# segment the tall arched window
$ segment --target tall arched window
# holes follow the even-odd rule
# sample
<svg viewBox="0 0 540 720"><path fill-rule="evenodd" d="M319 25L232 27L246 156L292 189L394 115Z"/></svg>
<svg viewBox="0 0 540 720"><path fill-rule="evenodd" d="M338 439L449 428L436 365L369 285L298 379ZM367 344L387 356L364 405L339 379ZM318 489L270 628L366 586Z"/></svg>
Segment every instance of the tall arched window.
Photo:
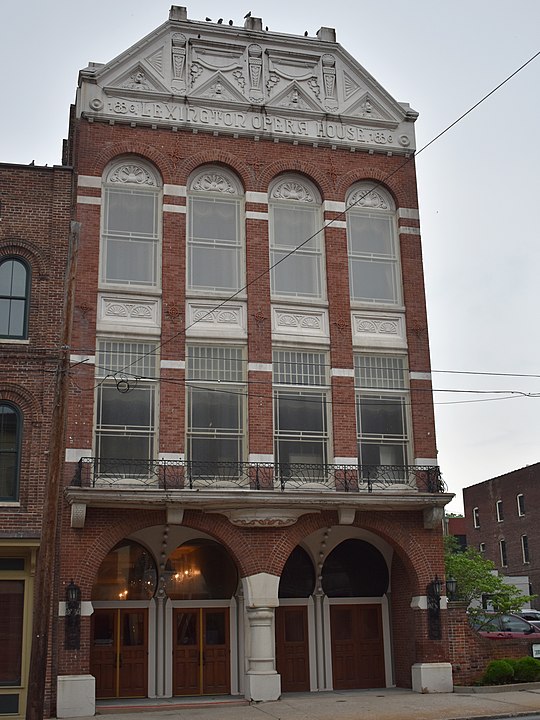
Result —
<svg viewBox="0 0 540 720"><path fill-rule="evenodd" d="M125 158L110 167L104 177L102 222L101 275L102 283L151 287L159 285L160 272L161 200L160 180L155 170L138 158Z"/></svg>
<svg viewBox="0 0 540 720"><path fill-rule="evenodd" d="M21 415L17 408L9 403L0 403L0 501L14 501L18 499L18 482L20 455L21 427Z"/></svg>
<svg viewBox="0 0 540 720"><path fill-rule="evenodd" d="M271 271L271 290L273 296L321 299L325 298L324 265L323 255L324 237L322 229L321 199L315 187L303 177L297 176L280 177L272 186L269 195L270 265L274 266Z"/></svg>
<svg viewBox="0 0 540 720"><path fill-rule="evenodd" d="M26 339L27 335L27 323L30 282L30 273L26 262L16 257L10 257L0 261L0 338Z"/></svg>
<svg viewBox="0 0 540 720"><path fill-rule="evenodd" d="M196 173L189 183L188 208L187 274L187 290L202 291L206 293L228 293L238 291L244 284L244 238L242 218L243 204L243 190L237 178L221 167L210 167Z"/></svg>
<svg viewBox="0 0 540 720"><path fill-rule="evenodd" d="M389 193L380 187L373 189L375 182L366 182L355 186L347 197L347 224L350 294L352 302L392 305L401 304L401 285L394 203Z"/></svg>

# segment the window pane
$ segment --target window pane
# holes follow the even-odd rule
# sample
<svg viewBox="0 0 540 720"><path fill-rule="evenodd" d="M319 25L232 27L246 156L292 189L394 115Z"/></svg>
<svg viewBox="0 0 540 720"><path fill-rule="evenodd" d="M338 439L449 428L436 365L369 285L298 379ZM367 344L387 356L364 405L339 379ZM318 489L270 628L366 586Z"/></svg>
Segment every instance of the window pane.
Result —
<svg viewBox="0 0 540 720"><path fill-rule="evenodd" d="M18 428L19 422L18 416L14 409L7 405L0 405L0 498L9 500L16 499L17 493L18 442L19 438Z"/></svg>
<svg viewBox="0 0 540 720"><path fill-rule="evenodd" d="M126 233L144 236L155 237L157 232L156 223L156 213L157 197L155 193L146 193L134 190L116 189L108 189L106 194L107 204L106 231L110 233Z"/></svg>
<svg viewBox="0 0 540 720"><path fill-rule="evenodd" d="M272 291L277 294L298 296L321 297L321 285L320 256L306 254L299 251L284 260L272 270ZM272 266L287 254L275 250L270 257Z"/></svg>
<svg viewBox="0 0 540 720"><path fill-rule="evenodd" d="M101 387L100 397L101 401L98 406L98 415L100 426L133 427L149 428L153 426L153 393L150 388L134 388L125 393L120 392L114 387Z"/></svg>
<svg viewBox="0 0 540 720"><path fill-rule="evenodd" d="M238 437L232 438L215 437L211 438L206 437L202 438L192 437L189 441L190 447L189 456L189 460L198 463L237 463L241 461L241 445L242 439ZM195 468L195 474L206 474L211 472L211 467L206 468Z"/></svg>
<svg viewBox="0 0 540 720"><path fill-rule="evenodd" d="M279 464L289 464L300 463L321 465L326 464L327 460L326 455L326 441L301 441L297 439L285 440L280 438L277 442L277 455Z"/></svg>
<svg viewBox="0 0 540 720"><path fill-rule="evenodd" d="M392 257L394 256L392 225L392 218L387 216L375 217L357 213L351 210L348 214L349 246L349 250L353 255L358 253L365 254L385 255Z"/></svg>
<svg viewBox="0 0 540 720"><path fill-rule="evenodd" d="M210 245L206 244L200 245L192 243L189 250L190 287L195 288L214 290L237 290L240 286L239 280L240 270L240 250L239 246Z"/></svg>
<svg viewBox="0 0 540 720"><path fill-rule="evenodd" d="M237 347L205 346L187 346L187 361L186 374L188 379L195 380L243 382L245 377L245 363L243 362L242 349Z"/></svg>
<svg viewBox="0 0 540 720"><path fill-rule="evenodd" d="M318 208L299 205L289 206L274 206L272 210L274 246L281 247L291 250L302 244L319 230L317 220L319 215ZM322 233L319 233L301 248L319 251L321 244Z"/></svg>
<svg viewBox="0 0 540 720"><path fill-rule="evenodd" d="M238 240L237 218L238 212L238 201L229 201L218 199L193 197L190 201L191 235L193 240L207 239L224 241L236 244Z"/></svg>
<svg viewBox="0 0 540 720"><path fill-rule="evenodd" d="M0 298L0 335L5 336L9 335L10 309L11 301L6 298Z"/></svg>
<svg viewBox="0 0 540 720"><path fill-rule="evenodd" d="M12 292L12 286L13 260L6 260L0 264L0 295L7 296L11 296Z"/></svg>
<svg viewBox="0 0 540 720"><path fill-rule="evenodd" d="M361 464L366 465L393 465L402 466L406 465L405 449L403 445L381 444L362 442L360 446L360 454Z"/></svg>
<svg viewBox="0 0 540 720"><path fill-rule="evenodd" d="M367 300L393 303L397 301L396 285L395 280L395 264L391 262L364 260L356 258L351 258L350 265L350 272L351 292L353 299L360 300Z"/></svg>
<svg viewBox="0 0 540 720"><path fill-rule="evenodd" d="M25 266L20 261L12 261L13 274L12 277L12 284L11 295L25 298L26 293L27 271Z"/></svg>
<svg viewBox="0 0 540 720"><path fill-rule="evenodd" d="M105 270L105 279L109 282L130 283L151 284L155 283L157 243L152 240L125 239L109 237L106 241Z"/></svg>
<svg viewBox="0 0 540 720"><path fill-rule="evenodd" d="M404 422L402 400L401 398L378 398L367 396L360 399L360 430L363 435L369 434L384 435L404 435Z"/></svg>
<svg viewBox="0 0 540 720"><path fill-rule="evenodd" d="M321 394L291 394L287 395L280 393L277 397L277 429L281 432L292 431L297 432L320 433L326 431L325 422L325 397Z"/></svg>
<svg viewBox="0 0 540 720"><path fill-rule="evenodd" d="M9 326L7 334L13 337L22 337L24 334L24 319L26 302L23 300L17 300L11 300L9 314Z"/></svg>
<svg viewBox="0 0 540 720"><path fill-rule="evenodd" d="M128 431L123 434L114 434L98 433L97 440L97 451L99 459L108 459L139 460L146 461L153 456L153 436L144 433L134 434ZM122 470L116 467L113 471L122 473L125 475L133 475L144 474L140 467L129 468L129 464L125 463ZM101 464L100 471L106 473L112 471L112 466Z"/></svg>
<svg viewBox="0 0 540 720"><path fill-rule="evenodd" d="M405 363L403 357L393 356L357 355L354 357L355 363L355 382L358 387L367 388L390 389L405 389L405 383L404 369Z"/></svg>
<svg viewBox="0 0 540 720"><path fill-rule="evenodd" d="M241 411L242 405L240 395L233 394L234 391L226 392L217 390L189 388L189 395L191 422L191 430L200 429L216 434L220 429L237 430L241 428Z"/></svg>
<svg viewBox="0 0 540 720"><path fill-rule="evenodd" d="M24 603L24 580L0 580L0 607L2 611L0 615L0 637L2 641L2 651L0 655L0 685L19 685L21 681L21 671Z"/></svg>

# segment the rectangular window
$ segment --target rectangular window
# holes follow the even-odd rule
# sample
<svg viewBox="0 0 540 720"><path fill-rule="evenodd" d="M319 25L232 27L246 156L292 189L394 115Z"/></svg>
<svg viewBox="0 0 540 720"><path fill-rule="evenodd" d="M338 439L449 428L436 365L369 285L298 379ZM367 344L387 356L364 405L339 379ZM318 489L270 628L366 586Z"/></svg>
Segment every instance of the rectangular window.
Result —
<svg viewBox="0 0 540 720"><path fill-rule="evenodd" d="M275 456L281 478L300 474L311 479L321 479L325 478L324 467L328 462L328 444L329 440L327 403L329 388L325 353L276 350L273 357ZM309 467L295 468L296 463Z"/></svg>
<svg viewBox="0 0 540 720"><path fill-rule="evenodd" d="M517 504L518 516L522 517L523 516L525 515L525 502L524 495L522 494L518 494L516 498L517 500Z"/></svg>
<svg viewBox="0 0 540 720"><path fill-rule="evenodd" d="M156 442L156 384L157 368L156 345L152 343L121 341L98 341L96 364L96 376L104 380L98 384L96 404L96 455L99 459L99 474L114 473L121 477L145 476L148 472L148 461L154 458Z"/></svg>
<svg viewBox="0 0 540 720"><path fill-rule="evenodd" d="M527 535L521 535L521 539L522 559L524 564L529 564L530 562L529 552L528 537Z"/></svg>
<svg viewBox="0 0 540 720"><path fill-rule="evenodd" d="M506 567L508 563L507 562L507 548L506 541L503 539L499 541L500 555L501 565L502 567Z"/></svg>
<svg viewBox="0 0 540 720"><path fill-rule="evenodd" d="M243 461L245 444L246 364L242 348L218 346L189 346L186 350L187 418L187 457L191 464L192 473L198 476L237 475L240 471L239 463Z"/></svg>
<svg viewBox="0 0 540 720"><path fill-rule="evenodd" d="M238 291L244 283L242 268L243 262L240 215L240 199L216 197L206 195L192 196L188 198L188 241L187 274L188 289L212 292L231 292Z"/></svg>
<svg viewBox="0 0 540 720"><path fill-rule="evenodd" d="M271 290L273 296L291 297L324 298L323 273L323 234L320 230L321 226L320 206L310 206L303 203L295 203L279 204L275 203L270 205L270 215L271 237L270 256L271 272Z"/></svg>
<svg viewBox="0 0 540 720"><path fill-rule="evenodd" d="M403 473L403 469L408 463L408 416L407 407L409 398L405 375L405 358L396 356L356 355L355 360L355 372L358 450L361 466L396 466L396 471Z"/></svg>
<svg viewBox="0 0 540 720"><path fill-rule="evenodd" d="M396 304L400 298L399 278L395 236L395 222L392 215L371 213L361 209L353 208L347 212L347 226L351 301L391 304Z"/></svg>
<svg viewBox="0 0 540 720"><path fill-rule="evenodd" d="M474 528L479 528L480 526L479 509L478 507L474 507L472 511L473 523Z"/></svg>
<svg viewBox="0 0 540 720"><path fill-rule="evenodd" d="M504 519L503 504L504 503L500 500L496 502L496 513L497 521L501 523Z"/></svg>
<svg viewBox="0 0 540 720"><path fill-rule="evenodd" d="M105 187L104 192L102 246L102 278L104 282L112 284L154 286L158 284L159 218L159 194L156 189L130 189L126 187Z"/></svg>
<svg viewBox="0 0 540 720"><path fill-rule="evenodd" d="M3 610L0 614L0 637L2 641L2 651L0 655L0 686L16 686L21 684L21 676L23 633L24 596L24 580L0 580L0 606Z"/></svg>

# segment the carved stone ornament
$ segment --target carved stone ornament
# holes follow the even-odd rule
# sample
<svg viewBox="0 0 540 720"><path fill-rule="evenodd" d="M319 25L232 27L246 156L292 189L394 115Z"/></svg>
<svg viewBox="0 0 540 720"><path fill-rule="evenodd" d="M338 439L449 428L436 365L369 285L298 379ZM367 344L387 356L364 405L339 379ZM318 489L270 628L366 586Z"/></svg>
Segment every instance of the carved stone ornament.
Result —
<svg viewBox="0 0 540 720"><path fill-rule="evenodd" d="M260 309L255 313L254 312L253 317L256 323L257 327L261 327L267 320L268 318L264 315Z"/></svg>
<svg viewBox="0 0 540 720"><path fill-rule="evenodd" d="M262 47L256 44L251 44L248 49L248 60L250 84L250 92L258 93L262 93Z"/></svg>
<svg viewBox="0 0 540 720"><path fill-rule="evenodd" d="M309 329L320 330L322 326L321 322L323 318L311 315L295 314L284 313L282 314L278 314L277 319L277 325L279 326L292 327L302 329Z"/></svg>
<svg viewBox="0 0 540 720"><path fill-rule="evenodd" d="M219 192L229 194L236 194L236 189L231 182L225 175L215 172L206 172L196 177L191 186L191 190L206 192Z"/></svg>
<svg viewBox="0 0 540 720"><path fill-rule="evenodd" d="M105 304L105 316L112 317L121 317L135 319L143 318L144 319L152 319L152 313L151 309L148 305L132 303L111 302Z"/></svg>
<svg viewBox="0 0 540 720"><path fill-rule="evenodd" d="M240 325L241 322L239 310L234 311L230 310L207 310L203 308L198 310L194 313L193 320L194 323L222 324L235 325Z"/></svg>
<svg viewBox="0 0 540 720"><path fill-rule="evenodd" d="M395 335L399 335L399 328L398 321L386 320L370 320L357 318L356 329L358 333L367 334L374 334Z"/></svg>
<svg viewBox="0 0 540 720"><path fill-rule="evenodd" d="M325 92L325 105L330 109L337 109L336 82L336 76L335 59L332 55L324 54L321 60L322 64L324 88Z"/></svg>
<svg viewBox="0 0 540 720"><path fill-rule="evenodd" d="M295 180L285 180L275 185L272 190L271 198L275 200L287 200L301 202L314 203L315 199L309 187Z"/></svg>
<svg viewBox="0 0 540 720"><path fill-rule="evenodd" d="M386 210L390 209L386 198L380 193L375 190L369 190L369 188L363 188L354 192L350 197L348 201L348 207L355 206L365 208Z"/></svg>
<svg viewBox="0 0 540 720"><path fill-rule="evenodd" d="M186 61L186 37L180 33L174 33L172 36L172 61L173 79L179 81L183 81Z"/></svg>
<svg viewBox="0 0 540 720"><path fill-rule="evenodd" d="M128 80L123 83L122 87L126 89L135 90L148 90L153 89L147 78L145 74L142 70L138 70L130 76Z"/></svg>
<svg viewBox="0 0 540 720"><path fill-rule="evenodd" d="M169 303L171 304L166 304L165 310L165 314L170 320L175 321L180 317L181 313L179 306L173 303Z"/></svg>
<svg viewBox="0 0 540 720"><path fill-rule="evenodd" d="M259 527L263 528L272 527L286 527L295 524L302 515L319 511L299 509L279 508L257 509L248 508L242 509L211 511L218 512L225 515L233 525L243 527Z"/></svg>
<svg viewBox="0 0 540 720"><path fill-rule="evenodd" d="M114 168L109 176L108 181L112 183L129 183L156 187L157 185L155 177L145 168L143 166L132 163L128 163Z"/></svg>

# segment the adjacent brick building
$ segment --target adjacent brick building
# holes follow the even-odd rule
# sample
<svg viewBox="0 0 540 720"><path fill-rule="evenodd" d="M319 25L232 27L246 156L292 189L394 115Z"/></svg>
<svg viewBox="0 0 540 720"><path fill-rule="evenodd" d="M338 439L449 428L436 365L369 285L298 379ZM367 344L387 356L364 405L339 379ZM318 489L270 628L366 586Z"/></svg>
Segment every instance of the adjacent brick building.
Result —
<svg viewBox="0 0 540 720"><path fill-rule="evenodd" d="M58 714L92 714L95 699L238 693L255 700L276 699L282 691L411 685L412 666L418 687L431 687L430 673L437 666L451 686L447 626L433 610L433 580L443 577L442 516L447 501L437 464L414 154L416 111L394 99L337 43L333 29L322 27L314 38L266 32L259 18L247 18L244 28L189 20L185 8L172 7L168 21L107 65L92 63L82 71L63 161L77 173L76 219L81 225L71 357L72 364L58 571L59 618L52 662L52 692L58 688ZM81 592L80 623L62 600L72 579Z"/></svg>
<svg viewBox="0 0 540 720"><path fill-rule="evenodd" d="M540 538L536 517L536 513L540 496L540 463L536 463L463 489L463 494L468 544L475 547L494 563L501 575L518 576L529 576L531 594L540 594ZM531 603L532 607L540 608L539 599L535 598Z"/></svg>
<svg viewBox="0 0 540 720"><path fill-rule="evenodd" d="M36 167L0 164L0 609L0 636L2 640L0 659L0 714L24 715L25 710L33 607L33 581L43 519L43 499L48 476L48 457L55 376L59 358L63 324L64 286L71 215L72 170L67 167Z"/></svg>

